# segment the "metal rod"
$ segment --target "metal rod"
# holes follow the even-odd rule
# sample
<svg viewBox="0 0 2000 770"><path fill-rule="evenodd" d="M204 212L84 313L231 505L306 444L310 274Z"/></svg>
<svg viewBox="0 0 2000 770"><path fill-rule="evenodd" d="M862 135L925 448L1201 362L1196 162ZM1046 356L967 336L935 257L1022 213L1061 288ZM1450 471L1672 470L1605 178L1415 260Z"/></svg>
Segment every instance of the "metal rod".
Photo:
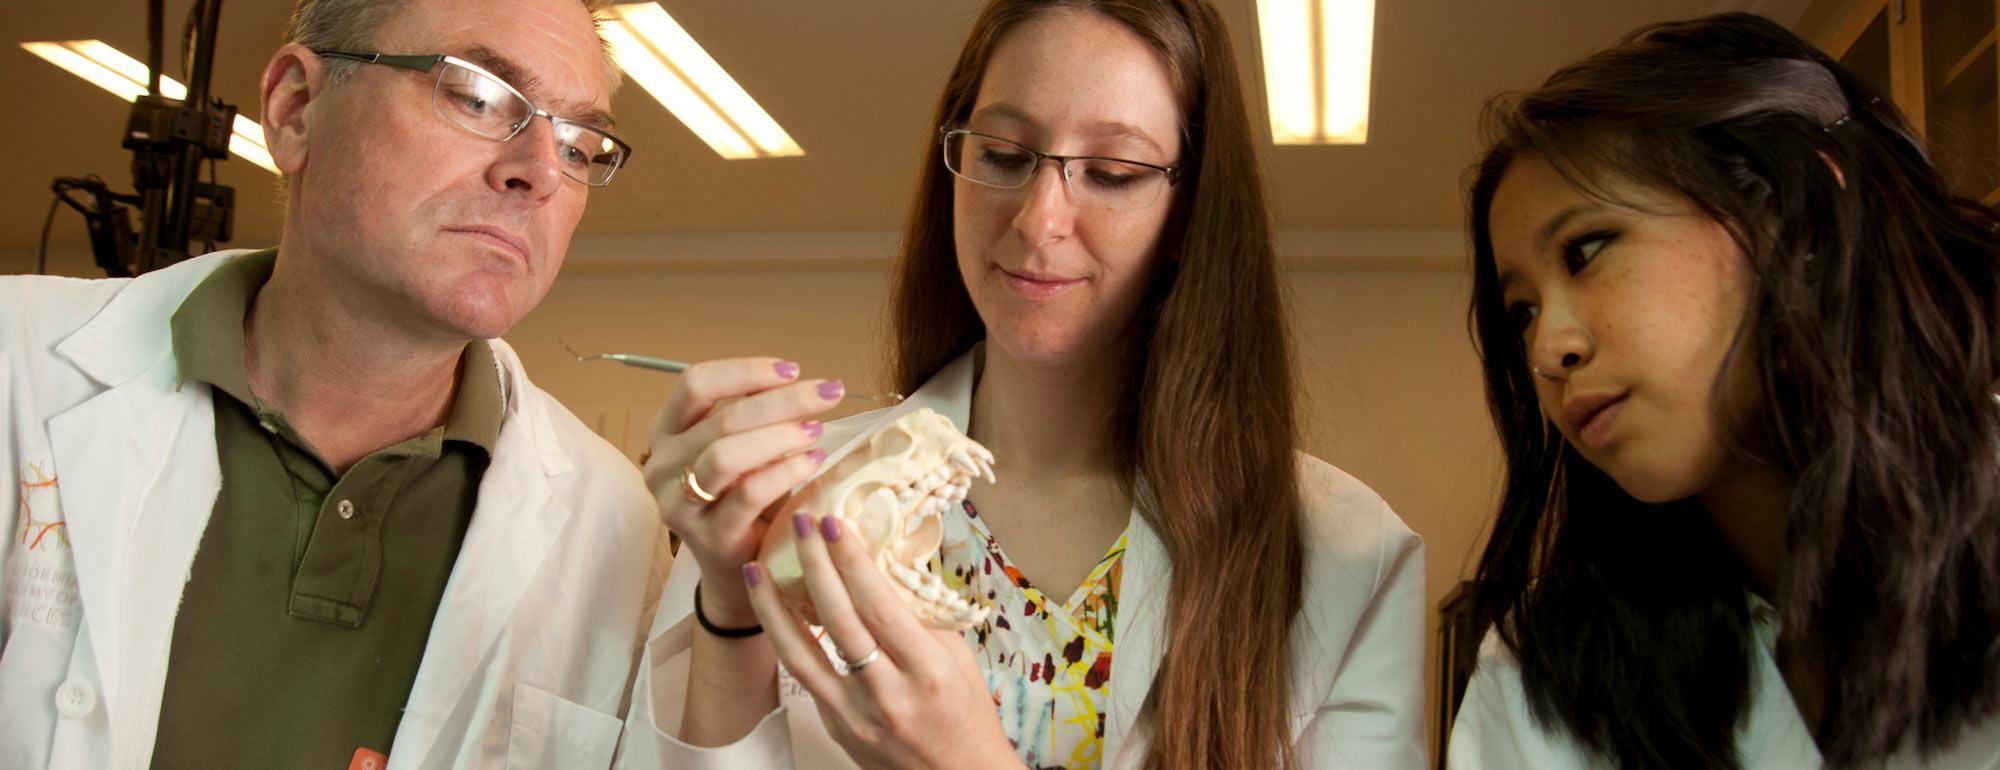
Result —
<svg viewBox="0 0 2000 770"><path fill-rule="evenodd" d="M173 170L176 174L167 211L167 220L154 244L157 248L171 251L175 259L184 258L187 252L191 219L198 199L198 189L201 162L206 151L201 144L188 144L179 148L180 157ZM189 76L188 95L182 106L207 114L221 0L199 0L201 18L194 42L194 61Z"/></svg>
<svg viewBox="0 0 2000 770"><path fill-rule="evenodd" d="M153 96L160 96L161 71L163 58L164 0L150 0L148 11L148 31L149 35L148 60L148 93Z"/></svg>

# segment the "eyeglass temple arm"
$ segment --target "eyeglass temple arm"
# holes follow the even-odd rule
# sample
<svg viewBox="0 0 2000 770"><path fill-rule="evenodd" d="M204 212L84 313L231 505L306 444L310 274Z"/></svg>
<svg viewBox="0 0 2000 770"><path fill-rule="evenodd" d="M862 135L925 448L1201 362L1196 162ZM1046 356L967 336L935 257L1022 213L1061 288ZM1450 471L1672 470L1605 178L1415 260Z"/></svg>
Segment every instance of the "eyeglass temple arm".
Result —
<svg viewBox="0 0 2000 770"><path fill-rule="evenodd" d="M445 55L390 55L378 53L359 53L335 51L315 51L319 56L352 60L370 63L376 63L403 68L419 72L428 72L445 59Z"/></svg>

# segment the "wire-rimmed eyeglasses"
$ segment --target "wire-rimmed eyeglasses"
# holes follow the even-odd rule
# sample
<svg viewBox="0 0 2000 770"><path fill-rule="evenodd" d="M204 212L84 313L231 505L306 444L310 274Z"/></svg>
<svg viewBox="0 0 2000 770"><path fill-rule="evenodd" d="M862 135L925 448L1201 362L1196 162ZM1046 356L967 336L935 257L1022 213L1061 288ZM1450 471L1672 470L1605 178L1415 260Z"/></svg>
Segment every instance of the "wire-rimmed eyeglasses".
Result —
<svg viewBox="0 0 2000 770"><path fill-rule="evenodd" d="M958 177L983 186L1013 190L1027 185L1045 160L1057 163L1065 187L1072 200L1083 205L1112 210L1126 211L1151 207L1161 199L1165 190L1183 176L1183 166L1163 166L1131 160L1096 156L1064 156L1039 151L1006 139L948 126L941 128L941 142L945 167Z"/></svg>
<svg viewBox="0 0 2000 770"><path fill-rule="evenodd" d="M593 187L604 187L631 156L631 146L601 128L550 114L538 107L507 82L478 65L450 55L395 55L333 51L315 51L319 56L386 65L436 75L432 100L435 109L452 123L476 135L504 143L522 132L536 116L548 119L554 130L558 159L565 176Z"/></svg>

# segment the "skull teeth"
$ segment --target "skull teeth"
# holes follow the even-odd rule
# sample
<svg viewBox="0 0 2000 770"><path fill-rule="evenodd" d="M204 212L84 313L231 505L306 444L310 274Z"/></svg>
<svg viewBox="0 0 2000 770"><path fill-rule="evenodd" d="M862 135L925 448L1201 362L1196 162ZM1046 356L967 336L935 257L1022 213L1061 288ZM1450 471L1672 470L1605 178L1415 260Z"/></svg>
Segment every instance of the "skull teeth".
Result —
<svg viewBox="0 0 2000 770"><path fill-rule="evenodd" d="M935 608L954 621L963 624L977 623L987 616L989 610L969 603L945 585L942 579L925 569L916 568L898 563L889 563L886 570L900 585L921 601Z"/></svg>

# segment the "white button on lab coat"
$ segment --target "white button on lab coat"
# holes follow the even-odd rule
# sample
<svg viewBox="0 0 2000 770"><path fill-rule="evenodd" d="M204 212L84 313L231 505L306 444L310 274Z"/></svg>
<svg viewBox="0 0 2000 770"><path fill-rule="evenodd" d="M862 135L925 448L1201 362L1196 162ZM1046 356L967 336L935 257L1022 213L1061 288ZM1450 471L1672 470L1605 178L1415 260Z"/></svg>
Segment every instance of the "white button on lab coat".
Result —
<svg viewBox="0 0 2000 770"><path fill-rule="evenodd" d="M234 253L222 252L126 281L15 277L0 279L0 502L7 538L0 543L5 612L0 615L0 768L145 768L151 759L176 609L220 485L210 388L194 381L176 389L169 319L190 291ZM636 468L528 380L510 347L492 341L505 404L503 424L390 753L389 769L606 767L617 744L631 667L667 567L663 528ZM326 758L328 768L346 765L344 756Z"/></svg>

